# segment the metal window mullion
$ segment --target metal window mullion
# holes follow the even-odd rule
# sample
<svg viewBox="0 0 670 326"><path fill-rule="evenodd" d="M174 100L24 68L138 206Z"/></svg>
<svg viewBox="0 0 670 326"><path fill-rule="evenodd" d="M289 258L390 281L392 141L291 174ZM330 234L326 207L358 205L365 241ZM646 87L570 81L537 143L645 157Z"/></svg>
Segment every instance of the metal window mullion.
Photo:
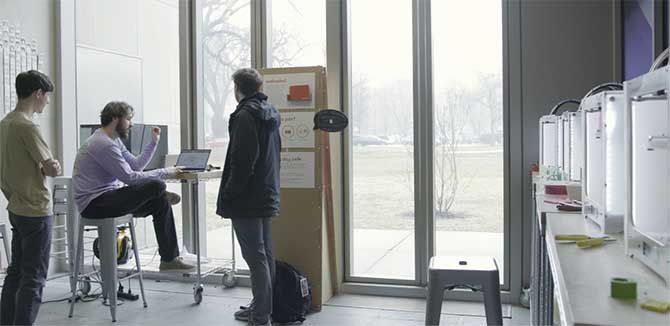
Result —
<svg viewBox="0 0 670 326"><path fill-rule="evenodd" d="M250 46L251 52L251 66L256 69L259 69L269 67L268 62L269 58L271 58L271 46L272 42L271 37L271 0L253 0L250 2L251 10L251 42Z"/></svg>
<svg viewBox="0 0 670 326"><path fill-rule="evenodd" d="M521 63L522 57L521 45L522 41L521 10L521 1L516 0L512 1L503 1L504 18L503 35L503 87L504 91L503 98L504 112L505 156L506 190L505 201L506 206L505 229L505 261L504 268L512 302L519 302L519 297L524 281L524 263L526 258L523 254L525 241L524 236L525 229L524 225L530 224L525 220L524 213L526 204L532 193L527 193L524 186L526 181L525 177L523 144L525 135L529 133L524 131L523 97L522 80L523 71ZM531 214L530 218L536 218Z"/></svg>
<svg viewBox="0 0 670 326"><path fill-rule="evenodd" d="M344 226L345 230L344 234L345 248L345 281L352 279L353 267L353 228L353 175L352 171L353 163L353 151L352 140L353 128L347 128L344 133L342 150L344 159L343 180L345 182L343 187L344 191ZM340 15L341 25L342 65L341 74L343 103L344 107L343 110L347 116L352 117L352 104L351 89L352 85L351 54L350 34L351 30L349 22L350 11L349 1L342 1L342 6Z"/></svg>
<svg viewBox="0 0 670 326"><path fill-rule="evenodd" d="M339 0L320 0L325 2L326 22L326 51L327 55L326 70L333 73L327 75L328 101L328 107L343 110L343 88L342 73L336 73L343 71L344 54L346 53L346 47L343 46L342 25L342 15L343 1ZM335 215L336 256L337 264L338 284L344 277L344 251L345 245L342 241L345 239L344 232L344 222ZM331 143L334 157L337 156L336 150L338 141ZM337 187L333 188L333 199L337 202L338 193L336 193ZM342 186L340 189L341 198L344 199L344 190ZM338 164L334 162L333 167L335 172L338 168ZM340 133L340 146L344 136ZM341 176L340 183L345 180ZM346 216L346 212L341 212L342 215ZM344 150L340 147L340 153ZM339 180L333 180L334 184Z"/></svg>
<svg viewBox="0 0 670 326"><path fill-rule="evenodd" d="M510 149L510 112L509 97L510 91L509 80L510 66L509 68L510 52L510 39L509 35L510 27L509 21L510 13L509 15L510 6L507 1L502 1L502 13L503 35L500 36L503 38L502 47L503 45L503 80L503 148L503 167L504 179L503 192L504 214L503 237L504 241L503 262L503 287L500 289L508 289L511 287L510 276L510 265L511 260L510 253L510 245L511 215L510 211L511 197L512 193L510 179L511 172Z"/></svg>
<svg viewBox="0 0 670 326"><path fill-rule="evenodd" d="M203 92L204 88L203 79L202 22L200 18L202 10L202 0L196 0L187 2L180 2L179 11L180 65L180 99L181 109L180 113L181 137L181 148L200 148L204 146L204 115ZM193 194L191 188L186 184L182 184L182 216L184 244L192 253L194 246L193 213L196 209L192 205ZM206 223L200 223L200 249L203 256L207 255L207 246ZM205 212L205 196L198 196L197 211ZM204 193L205 191L204 185L199 185L198 191Z"/></svg>
<svg viewBox="0 0 670 326"><path fill-rule="evenodd" d="M433 213L433 140L432 59L431 18L430 0L412 0L412 17L413 71L414 151L414 170L415 226L415 281L421 285L427 284L428 268L428 262L434 251L435 235Z"/></svg>

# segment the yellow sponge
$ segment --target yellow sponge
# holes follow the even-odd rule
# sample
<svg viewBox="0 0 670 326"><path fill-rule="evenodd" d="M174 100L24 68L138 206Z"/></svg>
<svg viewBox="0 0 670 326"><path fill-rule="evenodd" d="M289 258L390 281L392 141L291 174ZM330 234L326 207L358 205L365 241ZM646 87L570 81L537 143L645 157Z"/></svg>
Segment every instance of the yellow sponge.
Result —
<svg viewBox="0 0 670 326"><path fill-rule="evenodd" d="M670 303L666 302L658 301L653 299L649 299L639 306L643 309L660 313L665 313L669 311L670 311Z"/></svg>

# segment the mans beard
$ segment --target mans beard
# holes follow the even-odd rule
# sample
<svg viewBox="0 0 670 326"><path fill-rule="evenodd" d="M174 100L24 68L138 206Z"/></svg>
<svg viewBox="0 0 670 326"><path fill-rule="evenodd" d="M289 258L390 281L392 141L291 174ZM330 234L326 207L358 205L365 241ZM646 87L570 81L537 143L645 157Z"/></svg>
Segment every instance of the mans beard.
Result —
<svg viewBox="0 0 670 326"><path fill-rule="evenodd" d="M124 139L128 139L129 135L129 131L130 127L125 129L123 128L119 125L117 125L116 130L116 131L120 138Z"/></svg>

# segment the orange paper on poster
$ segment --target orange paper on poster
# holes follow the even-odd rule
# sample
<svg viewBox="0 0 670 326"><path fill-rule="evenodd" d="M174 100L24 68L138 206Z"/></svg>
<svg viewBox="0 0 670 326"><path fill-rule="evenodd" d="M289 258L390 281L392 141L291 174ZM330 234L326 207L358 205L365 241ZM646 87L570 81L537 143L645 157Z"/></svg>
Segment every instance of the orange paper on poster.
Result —
<svg viewBox="0 0 670 326"><path fill-rule="evenodd" d="M309 85L294 85L289 87L289 93L286 98L290 101L307 101L311 100Z"/></svg>

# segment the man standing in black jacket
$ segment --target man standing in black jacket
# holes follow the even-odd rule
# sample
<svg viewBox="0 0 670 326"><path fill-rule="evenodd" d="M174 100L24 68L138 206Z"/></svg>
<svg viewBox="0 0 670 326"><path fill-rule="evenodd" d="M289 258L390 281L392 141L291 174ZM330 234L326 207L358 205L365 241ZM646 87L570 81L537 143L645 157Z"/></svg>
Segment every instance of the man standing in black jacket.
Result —
<svg viewBox="0 0 670 326"><path fill-rule="evenodd" d="M229 143L217 201L217 214L225 218L230 218L241 248L242 254L250 270L253 299L249 307L236 312L234 316L236 320L248 321L250 325L264 325L269 323L272 310L272 286L275 272L270 231L271 219L279 214L279 180L281 140L279 132L280 116L277 110L267 102L267 96L260 91L262 80L260 75L255 69L245 68L234 72L235 97L239 104L229 118Z"/></svg>

